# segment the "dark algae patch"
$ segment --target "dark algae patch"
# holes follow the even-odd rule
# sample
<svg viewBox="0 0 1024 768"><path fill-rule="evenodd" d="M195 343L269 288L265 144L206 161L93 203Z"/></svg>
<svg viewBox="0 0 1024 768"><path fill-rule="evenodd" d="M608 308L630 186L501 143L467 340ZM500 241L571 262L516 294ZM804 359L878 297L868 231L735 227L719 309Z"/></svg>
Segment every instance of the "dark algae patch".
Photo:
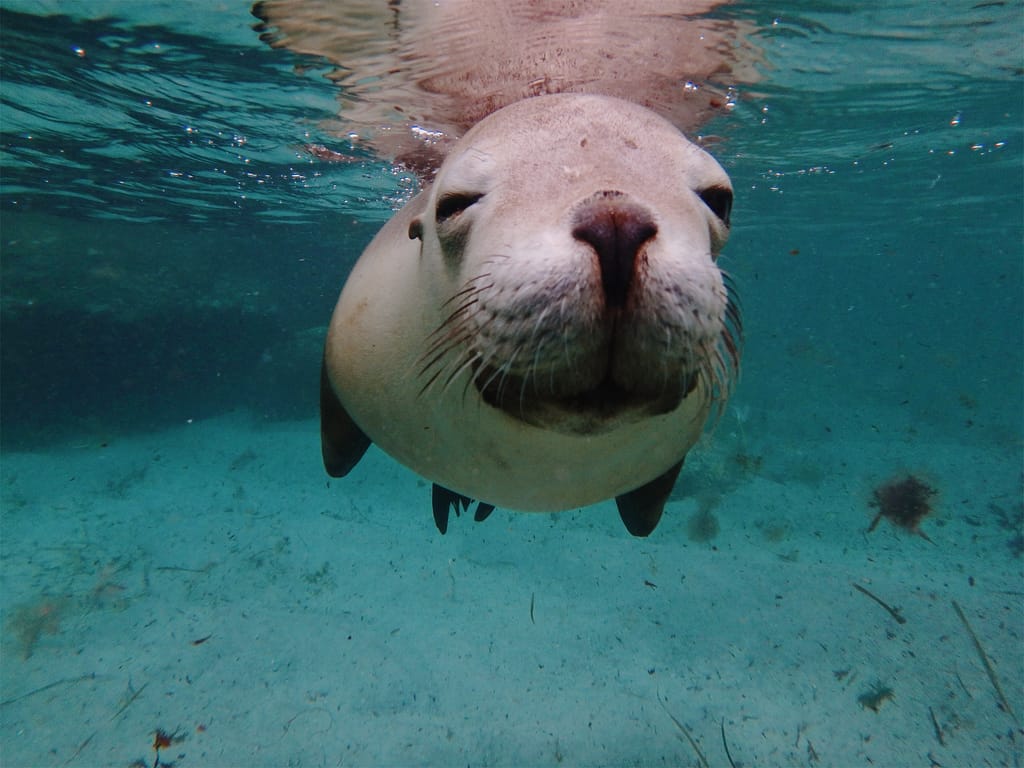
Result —
<svg viewBox="0 0 1024 768"><path fill-rule="evenodd" d="M891 480L875 488L870 505L878 510L867 531L873 531L883 517L898 527L920 536L931 543L931 539L920 529L921 521L932 512L931 499L936 494L936 490L913 475Z"/></svg>
<svg viewBox="0 0 1024 768"><path fill-rule="evenodd" d="M56 635L60 630L67 603L66 598L42 596L35 601L17 606L13 611L7 621L7 629L15 638L23 659L27 659L31 657L37 643L43 635Z"/></svg>
<svg viewBox="0 0 1024 768"><path fill-rule="evenodd" d="M884 702L894 699L894 692L892 688L878 681L866 691L859 695L857 701L865 709L869 709L874 712L878 713Z"/></svg>

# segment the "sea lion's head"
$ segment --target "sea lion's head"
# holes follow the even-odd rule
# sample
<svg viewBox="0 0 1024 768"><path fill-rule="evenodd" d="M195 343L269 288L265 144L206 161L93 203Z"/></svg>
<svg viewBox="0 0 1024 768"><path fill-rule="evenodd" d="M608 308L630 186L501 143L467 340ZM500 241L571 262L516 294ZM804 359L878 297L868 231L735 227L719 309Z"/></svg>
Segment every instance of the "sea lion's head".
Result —
<svg viewBox="0 0 1024 768"><path fill-rule="evenodd" d="M725 395L738 365L739 315L716 260L729 234L732 186L722 167L668 122L644 107L608 97L564 94L527 99L492 114L466 133L443 163L428 194L425 211L413 221L408 234L422 241L421 259L429 260L445 303L444 317L421 363L425 394L438 386L476 390L485 402L530 425L582 434L606 431L617 424L673 411L690 398L699 400L699 417Z"/></svg>

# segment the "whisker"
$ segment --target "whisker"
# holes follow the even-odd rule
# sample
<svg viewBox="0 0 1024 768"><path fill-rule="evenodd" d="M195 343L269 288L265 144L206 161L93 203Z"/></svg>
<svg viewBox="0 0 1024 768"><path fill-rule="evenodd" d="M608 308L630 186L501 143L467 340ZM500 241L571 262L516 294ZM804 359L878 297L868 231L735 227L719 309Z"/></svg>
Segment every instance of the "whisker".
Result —
<svg viewBox="0 0 1024 768"><path fill-rule="evenodd" d="M472 308L479 305L479 301L477 297L478 291L473 293L448 316L439 327L438 331L447 325L457 320Z"/></svg>
<svg viewBox="0 0 1024 768"><path fill-rule="evenodd" d="M565 358L566 370L572 370L573 364L573 359L570 353L569 335L568 331L569 327L569 323L565 321L567 298L562 296L559 302L559 320L558 325L562 330L562 345ZM549 391L555 392L554 379L555 369L553 365L549 372Z"/></svg>
<svg viewBox="0 0 1024 768"><path fill-rule="evenodd" d="M449 356L452 351L473 338L473 333L470 327L473 318L483 311L478 298L480 293L493 287L493 283L479 285L480 281L490 276L488 272L469 279L460 290L446 301L443 306L448 306L458 299L462 301L428 337L431 343L417 362L420 366L419 376L423 376ZM437 368L420 390L421 396L447 370L460 367L464 354L460 355ZM451 376L445 386L450 382Z"/></svg>
<svg viewBox="0 0 1024 768"><path fill-rule="evenodd" d="M541 332L542 325L544 320L552 307L546 306L539 314L535 321L533 330L530 337L529 346L535 349L532 362L528 369L522 378L523 382L520 394L520 410L523 411L525 399L525 388L530 377L534 376L534 386L536 391L540 393L540 386L536 379L536 372L539 367L539 362L541 353L544 347L544 342L537 343L538 334Z"/></svg>
<svg viewBox="0 0 1024 768"><path fill-rule="evenodd" d="M461 325L451 329L449 334L437 340L417 362L421 364L421 375L442 360L455 347L460 343L470 337L464 326ZM429 361L425 359L427 355L433 355Z"/></svg>
<svg viewBox="0 0 1024 768"><path fill-rule="evenodd" d="M441 307L446 307L450 305L460 298L487 290L494 286L494 282L484 285L473 285L478 281L491 275L489 274L479 275L467 281L462 288L442 303Z"/></svg>
<svg viewBox="0 0 1024 768"><path fill-rule="evenodd" d="M458 320L464 320L464 317L460 317L471 308L478 305L479 301L476 297L480 290L484 290L485 286L475 291L470 293L462 303L446 317L439 326L432 332L428 338L433 338L443 333L448 325Z"/></svg>
<svg viewBox="0 0 1024 768"><path fill-rule="evenodd" d="M451 338L449 344L438 352L436 356L420 369L419 376L423 376L460 345L472 338L472 334L465 332L460 336ZM464 350L452 361L438 367L421 388L419 395L423 395L444 373L448 369L459 364L459 360L467 354L471 354L469 350ZM450 376L445 385L445 389L450 381Z"/></svg>
<svg viewBox="0 0 1024 768"><path fill-rule="evenodd" d="M492 383L497 379L498 383L497 387L496 398L498 402L504 401L504 388L508 381L511 367L519 353L522 347L517 346L507 360L491 374L481 389L485 390L489 389Z"/></svg>
<svg viewBox="0 0 1024 768"><path fill-rule="evenodd" d="M465 357L465 362L454 366L452 371L447 378L442 388L442 393L445 393L462 372L471 367L480 359L480 355L477 351L466 350L460 358ZM462 396L464 400L468 389L468 385L472 380L472 376L467 379L467 387L464 388Z"/></svg>
<svg viewBox="0 0 1024 768"><path fill-rule="evenodd" d="M538 377L542 355L546 345L545 340L534 346L534 353L528 369L522 378L522 385L520 389L520 412L524 414L527 395L527 387L532 377L535 396L542 392L542 385ZM548 365L548 387L547 394L555 395L554 378L554 366Z"/></svg>
<svg viewBox="0 0 1024 768"><path fill-rule="evenodd" d="M709 344L704 356L701 375L708 385L708 394L714 405L714 421L718 421L723 413L739 377L743 335L742 313L735 281L731 274L722 270L724 309L717 338Z"/></svg>
<svg viewBox="0 0 1024 768"><path fill-rule="evenodd" d="M664 327L665 337L664 342L665 354L660 357L662 377L662 392L666 391L669 385L670 376L668 363L673 344L674 335L672 327L666 323ZM685 372L689 366L684 366L682 370Z"/></svg>
<svg viewBox="0 0 1024 768"><path fill-rule="evenodd" d="M477 353L476 367L472 376L468 378L463 395L464 399L471 383L476 386L477 390L483 392L494 378L494 376L499 375L500 371L494 369L490 378L481 386L479 383L479 378L482 372L488 370L490 361L493 356L493 349L488 354L484 355Z"/></svg>
<svg viewBox="0 0 1024 768"><path fill-rule="evenodd" d="M446 346L450 349L450 341L459 334L466 334L469 329L470 321L483 310L478 307L470 314L460 318L458 322L449 327L444 325L428 337L434 339L430 346L417 361L421 363L429 356L433 355Z"/></svg>
<svg viewBox="0 0 1024 768"><path fill-rule="evenodd" d="M472 375L468 376L464 385L462 393L462 401L465 402L471 385L475 384L478 375L483 366L483 356L478 353L474 353L473 357L469 362L472 368Z"/></svg>
<svg viewBox="0 0 1024 768"><path fill-rule="evenodd" d="M475 312L460 318L457 322L441 326L427 338L433 341L420 357L417 362L427 367L436 363L437 359L445 354L452 348L455 339L460 339L469 333L470 323L476 313L482 311L478 308ZM429 363L425 363L428 358L432 358Z"/></svg>
<svg viewBox="0 0 1024 768"><path fill-rule="evenodd" d="M453 382L466 367L472 365L479 356L474 350L467 348L460 351L458 355L436 370L431 376L429 380L420 391L420 397L436 382L444 376L444 381L441 386L440 395L443 396L448 390Z"/></svg>
<svg viewBox="0 0 1024 768"><path fill-rule="evenodd" d="M504 390L509 380L509 374L511 367L521 348L519 345L513 351L512 355L505 361L499 369L500 374L500 378L498 386L498 397L499 401L504 401L505 395Z"/></svg>
<svg viewBox="0 0 1024 768"><path fill-rule="evenodd" d="M477 384L477 389L481 391L487 390L492 382L501 375L500 369L491 369L491 374L482 385ZM488 369L485 363L478 368L478 373ZM474 376L474 383L476 383L476 376Z"/></svg>

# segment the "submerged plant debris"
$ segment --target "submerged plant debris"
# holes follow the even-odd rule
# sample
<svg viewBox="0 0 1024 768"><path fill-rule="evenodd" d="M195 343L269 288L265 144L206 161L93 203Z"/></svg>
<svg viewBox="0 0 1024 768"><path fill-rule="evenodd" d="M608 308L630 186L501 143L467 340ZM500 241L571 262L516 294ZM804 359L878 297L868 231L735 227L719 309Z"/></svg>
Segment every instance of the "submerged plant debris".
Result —
<svg viewBox="0 0 1024 768"><path fill-rule="evenodd" d="M67 601L62 597L52 597L44 595L30 603L19 605L13 611L7 621L7 629L14 637L21 652L22 658L26 660L31 657L37 643L44 634L55 635L59 632Z"/></svg>
<svg viewBox="0 0 1024 768"><path fill-rule="evenodd" d="M877 713L885 701L890 700L894 698L894 692L892 688L878 681L866 691L862 693L858 696L858 702L863 708L872 710Z"/></svg>
<svg viewBox="0 0 1024 768"><path fill-rule="evenodd" d="M932 541L920 528L921 521L932 512L931 499L936 493L935 489L912 474L903 478L891 480L875 488L870 506L879 509L867 531L872 532L883 517L895 525L919 536L930 542Z"/></svg>

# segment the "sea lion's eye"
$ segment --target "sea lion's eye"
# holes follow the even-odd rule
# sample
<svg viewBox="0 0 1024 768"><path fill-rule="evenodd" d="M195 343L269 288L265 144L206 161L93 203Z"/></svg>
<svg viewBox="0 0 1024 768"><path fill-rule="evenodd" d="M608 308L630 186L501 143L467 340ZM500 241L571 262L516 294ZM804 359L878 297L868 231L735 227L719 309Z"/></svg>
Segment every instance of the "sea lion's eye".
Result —
<svg viewBox="0 0 1024 768"><path fill-rule="evenodd" d="M435 213L435 218L438 223L446 222L464 211L470 207L483 197L483 194L461 193L449 193L441 196L438 201Z"/></svg>
<svg viewBox="0 0 1024 768"><path fill-rule="evenodd" d="M697 194L713 213L728 227L730 223L730 216L733 200L733 191L726 187L716 186L712 186L702 190L698 190Z"/></svg>

